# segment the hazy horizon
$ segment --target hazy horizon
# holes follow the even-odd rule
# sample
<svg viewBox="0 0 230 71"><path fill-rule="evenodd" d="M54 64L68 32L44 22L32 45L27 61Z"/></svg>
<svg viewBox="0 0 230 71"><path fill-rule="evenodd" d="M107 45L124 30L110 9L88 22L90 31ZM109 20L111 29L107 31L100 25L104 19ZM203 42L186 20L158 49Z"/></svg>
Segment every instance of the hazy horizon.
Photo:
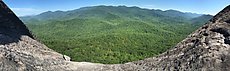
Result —
<svg viewBox="0 0 230 71"><path fill-rule="evenodd" d="M63 11L63 12L75 10L82 8L85 8L83 7L81 7L79 8L67 10L52 10L54 11L51 10L43 11L36 14L22 15L19 14L21 13L17 14L17 13L15 14L21 17L26 16L32 16L41 14L47 12L51 11L52 12L59 11ZM165 11L170 10L174 10L176 9L168 9L164 10L160 9L155 9L145 8L137 6L132 6L120 5L114 6L116 5L97 5L95 6L86 6L86 7L90 7L103 6L111 6L116 7L121 6L132 7L136 7L144 9L153 10L160 10ZM189 12L179 11L181 10L175 10L177 11L184 12L182 13L187 13L200 14L204 14L202 13ZM15 9L12 10L15 12L16 12L18 11L14 11ZM213 15L211 14L205 14L208 15Z"/></svg>
<svg viewBox="0 0 230 71"><path fill-rule="evenodd" d="M82 7L95 6L101 5L110 6L118 6L122 5L130 7L132 6L136 6L142 8L153 9L168 10L172 9L173 10L177 10L183 12L188 12L202 14L207 14L214 15L217 13L229 4L230 4L230 0L221 0L217 1L215 0L208 0L210 1L204 0L181 0L172 0L174 1L166 0L124 0L80 0L82 1L74 0L50 0L46 1L40 0L3 0L18 16L35 15L43 12L50 11L58 11L56 10L64 11L78 9Z"/></svg>

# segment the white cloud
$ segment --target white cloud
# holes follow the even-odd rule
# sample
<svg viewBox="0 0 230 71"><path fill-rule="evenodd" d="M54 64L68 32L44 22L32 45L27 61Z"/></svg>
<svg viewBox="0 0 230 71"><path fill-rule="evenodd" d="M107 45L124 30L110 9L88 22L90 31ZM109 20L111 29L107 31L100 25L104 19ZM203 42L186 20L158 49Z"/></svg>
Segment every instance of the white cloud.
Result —
<svg viewBox="0 0 230 71"><path fill-rule="evenodd" d="M153 5L144 5L141 7L149 9L153 9L157 6Z"/></svg>
<svg viewBox="0 0 230 71"><path fill-rule="evenodd" d="M15 13L17 16L21 16L34 15L38 14L44 11L42 10L30 8L11 8Z"/></svg>
<svg viewBox="0 0 230 71"><path fill-rule="evenodd" d="M136 6L141 8L152 9L156 9L156 6L154 5L125 5L124 3L124 5L129 7ZM157 9L158 9L158 8L157 7Z"/></svg>

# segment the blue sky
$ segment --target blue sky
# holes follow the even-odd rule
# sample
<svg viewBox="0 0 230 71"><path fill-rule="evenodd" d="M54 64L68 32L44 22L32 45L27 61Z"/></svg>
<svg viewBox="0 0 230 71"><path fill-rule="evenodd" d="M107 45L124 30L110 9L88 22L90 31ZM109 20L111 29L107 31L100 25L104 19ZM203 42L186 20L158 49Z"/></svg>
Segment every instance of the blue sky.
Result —
<svg viewBox="0 0 230 71"><path fill-rule="evenodd" d="M172 9L181 11L186 12L200 13L205 14L209 14L214 15L224 8L226 6L230 4L230 0L3 0L18 16L33 15L34 15L47 11L53 11L60 10L65 11L70 10L77 9L81 7L91 6L104 5L111 5L116 6L120 5L133 6L137 6L142 8L157 9L165 10Z"/></svg>

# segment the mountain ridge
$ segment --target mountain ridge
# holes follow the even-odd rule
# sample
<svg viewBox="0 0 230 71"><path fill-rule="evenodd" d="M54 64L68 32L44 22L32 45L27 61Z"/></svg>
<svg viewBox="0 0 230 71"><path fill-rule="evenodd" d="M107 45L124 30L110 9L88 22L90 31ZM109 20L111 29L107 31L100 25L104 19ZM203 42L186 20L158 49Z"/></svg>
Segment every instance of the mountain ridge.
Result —
<svg viewBox="0 0 230 71"><path fill-rule="evenodd" d="M55 12L67 12L71 11L82 10L83 8L83 10L88 8L97 7L101 7L99 6L104 7L120 7L133 8L137 8L145 10L149 10L160 11L173 11L180 12L184 13L198 15L195 17L201 16L199 15L203 15L198 13L189 12L185 12L177 10L171 9L165 10L157 9L153 9L143 8L136 6L129 6L121 5L117 6L103 5L99 5L95 6L91 6L81 7L77 9L70 10L64 11L60 10L52 11L46 11L36 15L42 15L40 14L52 12L54 13ZM37 16L35 15L27 15L30 16ZM209 14L202 14L204 15L211 15ZM19 16L22 17L28 17L26 16Z"/></svg>
<svg viewBox="0 0 230 71"><path fill-rule="evenodd" d="M50 11L44 12L40 14L33 16L28 16L20 17L23 21L28 19L28 18L32 19L30 18L37 20L45 20L43 19L47 20L54 19L63 20L63 19L65 20L69 19L69 17L64 17L67 16L72 16L74 17L70 17L70 19L76 18L76 16L80 15L76 13L83 13L81 12L85 13L84 11L88 12L88 11L92 10L96 10L91 12L96 12L96 14L98 10L102 10L98 14L100 14L104 12L104 14L109 13L110 13L110 12L114 14L119 15L119 13L126 12L130 12L132 11L128 11L124 9L132 10L133 9L137 11L141 12L141 10L145 11L149 11L149 15L155 14L157 17L157 15L161 16L174 17L193 18L198 17L202 15L207 15L205 14L201 14L186 12L182 12L175 10L165 10L165 11L157 9L158 10L152 9L148 9L140 8L135 6L131 7L123 6L109 6L99 5L101 6L96 6L84 7L77 9L66 11ZM135 13L141 16L142 15L137 13L139 12ZM162 13L164 14L159 14ZM74 14L76 15L71 15ZM59 18L60 18L62 19L58 19Z"/></svg>

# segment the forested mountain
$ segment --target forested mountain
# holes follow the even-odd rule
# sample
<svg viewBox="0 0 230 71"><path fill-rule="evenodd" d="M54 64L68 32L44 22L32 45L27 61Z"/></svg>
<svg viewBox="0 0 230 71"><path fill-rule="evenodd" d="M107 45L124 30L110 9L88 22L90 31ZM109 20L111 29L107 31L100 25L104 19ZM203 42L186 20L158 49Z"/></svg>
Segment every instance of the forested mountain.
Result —
<svg viewBox="0 0 230 71"><path fill-rule="evenodd" d="M21 17L25 22L32 21L43 21L56 20L60 21L61 20L68 20L76 18L93 18L108 19L106 20L112 19L110 20L117 19L126 19L143 20L154 20L163 19L167 19L168 17L178 19L176 18L183 19L189 19L201 16L203 14L188 13L184 13L179 11L173 10L168 10L164 11L160 10L156 10L152 9L153 10L145 9L144 9L137 7L116 6L117 7L111 6L96 6L92 7L84 7L79 9L68 11L56 11L52 12L52 11L45 12L41 14L34 16L29 16Z"/></svg>
<svg viewBox="0 0 230 71"><path fill-rule="evenodd" d="M104 63L123 63L133 61L160 54L170 48L183 39L190 33L202 25L206 22L213 16L207 15L190 13L186 13L174 10L166 10L166 11L150 9L144 9L137 7L115 6L94 6L92 7L84 7L79 9L68 11L57 11L53 12L49 11L35 16L31 16L21 17L21 18L26 24L29 28L37 37L39 39L49 47L53 49L58 52L65 54L71 57L75 61L82 61Z"/></svg>

